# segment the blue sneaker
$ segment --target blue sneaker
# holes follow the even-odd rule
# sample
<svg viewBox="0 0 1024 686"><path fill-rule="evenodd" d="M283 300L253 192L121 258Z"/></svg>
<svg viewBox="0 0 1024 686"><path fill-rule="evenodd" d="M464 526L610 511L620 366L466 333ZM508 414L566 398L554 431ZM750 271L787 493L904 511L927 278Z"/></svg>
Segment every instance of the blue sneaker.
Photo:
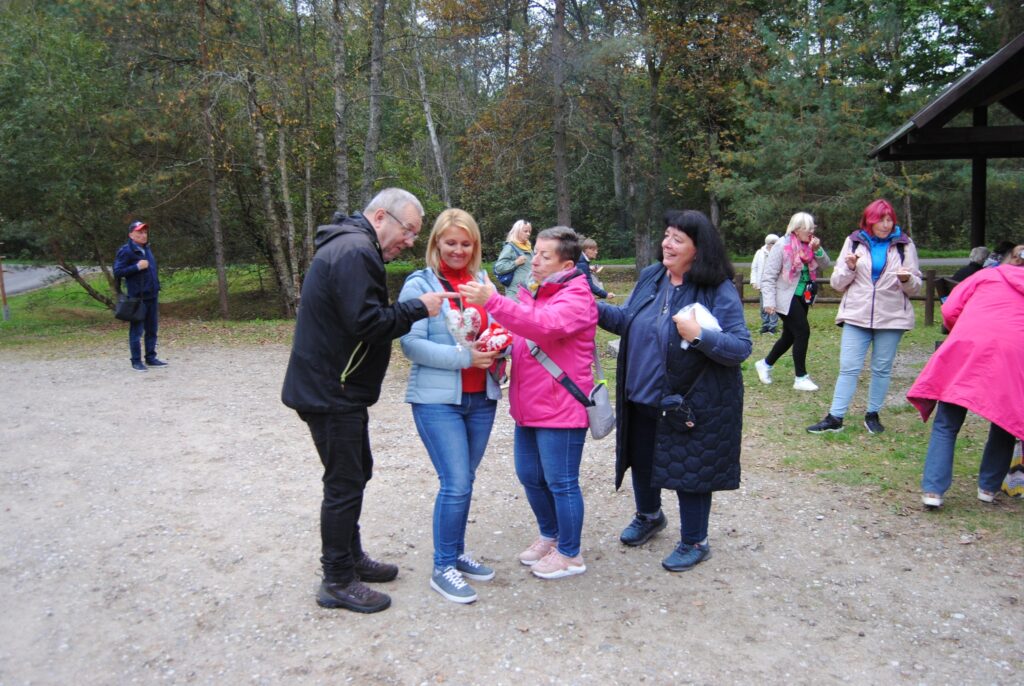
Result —
<svg viewBox="0 0 1024 686"><path fill-rule="evenodd" d="M629 525L625 528L620 536L620 541L625 544L631 546L639 546L646 542L655 534L667 526L667 521L663 512L659 511L657 516L653 518L648 518L638 512Z"/></svg>
<svg viewBox="0 0 1024 686"><path fill-rule="evenodd" d="M672 553L662 561L662 565L666 570L675 572L682 571L687 571L691 569L699 563L711 557L711 550L709 544L687 544L680 542Z"/></svg>
<svg viewBox="0 0 1024 686"><path fill-rule="evenodd" d="M144 372L148 371L147 367L140 361L134 361L131 363L133 369L138 372Z"/></svg>
<svg viewBox="0 0 1024 686"><path fill-rule="evenodd" d="M466 604L474 602L477 598L477 594L465 580L460 572L454 566L450 565L439 571L435 570L430 581L430 586L448 600L458 603Z"/></svg>
<svg viewBox="0 0 1024 686"><path fill-rule="evenodd" d="M149 367L161 367L168 366L168 363L159 359L154 357L155 358L150 358L146 360L146 365Z"/></svg>
<svg viewBox="0 0 1024 686"><path fill-rule="evenodd" d="M465 577L473 580L482 581L487 581L494 578L495 574L493 569L481 563L473 558L471 553L463 553L456 559L456 569Z"/></svg>

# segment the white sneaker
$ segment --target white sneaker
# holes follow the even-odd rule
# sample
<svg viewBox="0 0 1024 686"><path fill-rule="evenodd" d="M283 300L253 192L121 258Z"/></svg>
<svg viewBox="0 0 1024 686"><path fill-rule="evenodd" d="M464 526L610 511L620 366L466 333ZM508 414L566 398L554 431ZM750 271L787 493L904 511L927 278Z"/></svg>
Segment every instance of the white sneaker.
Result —
<svg viewBox="0 0 1024 686"><path fill-rule="evenodd" d="M794 389L804 391L816 391L820 389L810 378L808 374L800 377L796 377L793 386Z"/></svg>
<svg viewBox="0 0 1024 686"><path fill-rule="evenodd" d="M771 372L772 367L766 363L766 362L763 358L755 363L755 368L761 383L768 385L772 383Z"/></svg>

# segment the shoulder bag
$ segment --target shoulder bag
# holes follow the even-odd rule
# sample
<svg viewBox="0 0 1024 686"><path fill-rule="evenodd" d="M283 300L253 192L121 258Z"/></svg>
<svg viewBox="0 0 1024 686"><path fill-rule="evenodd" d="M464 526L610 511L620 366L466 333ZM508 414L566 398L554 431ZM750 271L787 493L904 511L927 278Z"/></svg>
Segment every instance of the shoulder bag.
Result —
<svg viewBox="0 0 1024 686"><path fill-rule="evenodd" d="M531 354L572 396L584 406L587 412L590 432L594 439L601 439L607 436L615 426L616 421L615 412L610 400L606 381L595 344L593 364L596 377L595 385L588 397L559 366L531 340L526 340Z"/></svg>
<svg viewBox="0 0 1024 686"><path fill-rule="evenodd" d="M139 322L144 320L146 316L146 306L142 299L138 297L128 296L121 291L121 279L117 279L115 286L117 301L114 313L114 317L119 320L129 322Z"/></svg>

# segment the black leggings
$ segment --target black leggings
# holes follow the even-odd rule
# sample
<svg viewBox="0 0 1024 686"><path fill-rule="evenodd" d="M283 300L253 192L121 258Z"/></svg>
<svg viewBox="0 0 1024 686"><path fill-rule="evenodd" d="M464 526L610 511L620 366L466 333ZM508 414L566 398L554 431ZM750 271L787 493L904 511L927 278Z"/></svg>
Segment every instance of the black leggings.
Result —
<svg viewBox="0 0 1024 686"><path fill-rule="evenodd" d="M783 332L765 359L767 364L774 365L778 359L792 347L795 376L801 377L806 375L806 357L809 343L810 331L807 315L809 304L804 301L802 297L794 296L791 302L788 314L778 313L783 322Z"/></svg>

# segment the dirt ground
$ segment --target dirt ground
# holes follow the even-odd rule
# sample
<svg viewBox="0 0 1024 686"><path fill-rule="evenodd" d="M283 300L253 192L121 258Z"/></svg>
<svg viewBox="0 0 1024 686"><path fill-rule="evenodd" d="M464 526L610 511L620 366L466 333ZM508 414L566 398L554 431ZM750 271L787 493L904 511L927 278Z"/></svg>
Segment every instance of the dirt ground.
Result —
<svg viewBox="0 0 1024 686"><path fill-rule="evenodd" d="M362 519L365 544L373 555L401 564L399 580L381 587L394 597L391 610L370 616L317 608L319 465L307 429L277 398L288 349L275 346L165 348L169 368L133 373L122 350L71 359L41 360L0 352L0 503L0 578L4 598L0 626L0 684L230 684L329 683L388 684L835 683L1020 684L1024 679L1024 566L1021 553L992 538L976 539L941 524L941 513L895 512L860 492L781 470L755 445L745 444L743 488L715 495L710 538L715 557L688 573L668 574L659 562L672 548L678 516L669 508L670 528L639 549L625 549L616 538L632 514L630 490L613 491L613 439L588 443L581 474L587 509L583 539L587 574L553 582L533 578L514 556L536 536L532 517L512 468L512 426L504 401L478 478L468 536L469 547L499 572L492 582L474 583L481 599L469 607L447 602L429 588L431 512L436 480L403 402L405 366L395 360L380 403L370 413L376 464Z"/></svg>

